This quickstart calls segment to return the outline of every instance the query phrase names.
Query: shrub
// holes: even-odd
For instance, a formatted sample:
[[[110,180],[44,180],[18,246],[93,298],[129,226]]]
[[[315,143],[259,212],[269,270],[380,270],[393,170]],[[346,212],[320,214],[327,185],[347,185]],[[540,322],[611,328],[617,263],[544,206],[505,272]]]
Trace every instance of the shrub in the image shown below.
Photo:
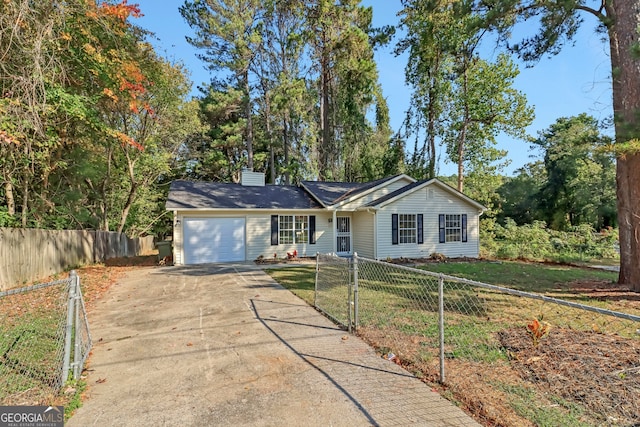
[[[598,233],[589,225],[579,225],[568,231],[559,231],[548,229],[546,223],[539,221],[519,226],[511,219],[507,218],[504,227],[497,223],[492,219],[483,221],[481,228],[481,254],[486,257],[492,257],[504,259],[519,259],[539,261],[587,261],[593,259],[618,258],[616,247],[618,235],[616,230],[608,229]]]

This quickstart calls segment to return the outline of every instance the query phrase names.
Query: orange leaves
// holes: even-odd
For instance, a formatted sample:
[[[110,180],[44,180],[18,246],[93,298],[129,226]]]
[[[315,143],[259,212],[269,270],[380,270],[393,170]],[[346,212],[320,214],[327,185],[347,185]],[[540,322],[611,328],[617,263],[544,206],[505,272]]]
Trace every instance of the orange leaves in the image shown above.
[[[119,131],[112,131],[112,135],[124,146],[131,146],[139,150],[140,151],[144,151],[144,147],[129,136]]]
[[[527,330],[532,337],[534,346],[537,346],[542,338],[543,338],[548,334],[550,329],[550,325],[546,322],[542,322],[542,316],[539,316],[539,319],[534,319],[529,323],[527,325]]]
[[[19,145],[19,141],[13,137],[13,136],[6,132],[2,130],[0,130],[0,144],[8,144]]]
[[[123,22],[131,16],[137,18],[142,16],[140,9],[136,3],[131,5],[127,4],[127,0],[123,0],[121,3],[115,4],[111,4],[104,2],[100,5],[101,12],[107,16],[111,16],[115,17],[119,19]]]
[[[119,98],[118,97],[118,96],[114,94],[112,90],[108,88],[104,88],[102,92],[105,95],[109,98],[115,102],[117,102]]]

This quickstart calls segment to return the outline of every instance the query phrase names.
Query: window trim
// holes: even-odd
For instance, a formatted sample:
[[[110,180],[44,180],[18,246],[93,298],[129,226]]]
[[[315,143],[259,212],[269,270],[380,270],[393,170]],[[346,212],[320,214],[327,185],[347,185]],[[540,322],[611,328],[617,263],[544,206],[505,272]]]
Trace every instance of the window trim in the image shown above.
[[[316,244],[316,215],[301,215],[297,214],[279,215],[271,215],[271,246],[284,245],[293,245]],[[283,232],[291,233],[291,242],[282,243]],[[281,223],[283,218],[290,220],[285,224]],[[286,229],[283,225],[287,225]]]
[[[399,214],[395,213],[391,215],[392,222],[391,226],[392,238],[392,245],[413,245],[417,244],[420,245],[424,243],[424,220],[423,222],[424,215],[421,213],[418,214],[414,213],[405,213]],[[412,216],[414,221],[414,227],[406,228],[402,228],[402,230],[414,230],[414,239],[410,242],[402,242],[400,238],[400,226],[401,222],[400,220],[401,216]]]
[[[418,240],[417,235],[417,214],[408,214],[399,214],[398,228],[399,240],[399,244],[416,244]]]
[[[467,214],[459,214],[449,213],[447,214],[439,214],[439,243],[466,243],[468,240],[467,226],[468,226]],[[446,232],[450,230],[459,230],[459,239],[453,240],[448,240],[448,236],[451,235]],[[447,218],[452,216],[458,216],[459,226],[455,227],[451,227],[447,225],[451,220]]]

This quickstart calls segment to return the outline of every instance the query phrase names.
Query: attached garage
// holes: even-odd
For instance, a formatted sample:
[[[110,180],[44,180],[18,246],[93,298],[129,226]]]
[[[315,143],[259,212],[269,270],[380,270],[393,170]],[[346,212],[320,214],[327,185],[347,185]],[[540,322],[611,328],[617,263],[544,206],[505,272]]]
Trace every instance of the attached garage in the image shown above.
[[[245,218],[234,217],[236,218],[185,218],[183,227],[184,235],[184,264],[196,264],[220,262],[246,261],[245,248]]]

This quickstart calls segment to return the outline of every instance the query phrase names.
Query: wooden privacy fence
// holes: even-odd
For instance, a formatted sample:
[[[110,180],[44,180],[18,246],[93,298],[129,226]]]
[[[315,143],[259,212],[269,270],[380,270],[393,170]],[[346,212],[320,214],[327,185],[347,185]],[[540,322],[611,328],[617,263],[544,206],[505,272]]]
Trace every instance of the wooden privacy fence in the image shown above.
[[[107,259],[118,257],[135,256],[148,253],[154,249],[153,235],[140,238],[129,238],[123,233],[99,231],[71,230],[51,230],[0,228],[0,291],[5,290],[58,273],[72,267],[101,262]]]

